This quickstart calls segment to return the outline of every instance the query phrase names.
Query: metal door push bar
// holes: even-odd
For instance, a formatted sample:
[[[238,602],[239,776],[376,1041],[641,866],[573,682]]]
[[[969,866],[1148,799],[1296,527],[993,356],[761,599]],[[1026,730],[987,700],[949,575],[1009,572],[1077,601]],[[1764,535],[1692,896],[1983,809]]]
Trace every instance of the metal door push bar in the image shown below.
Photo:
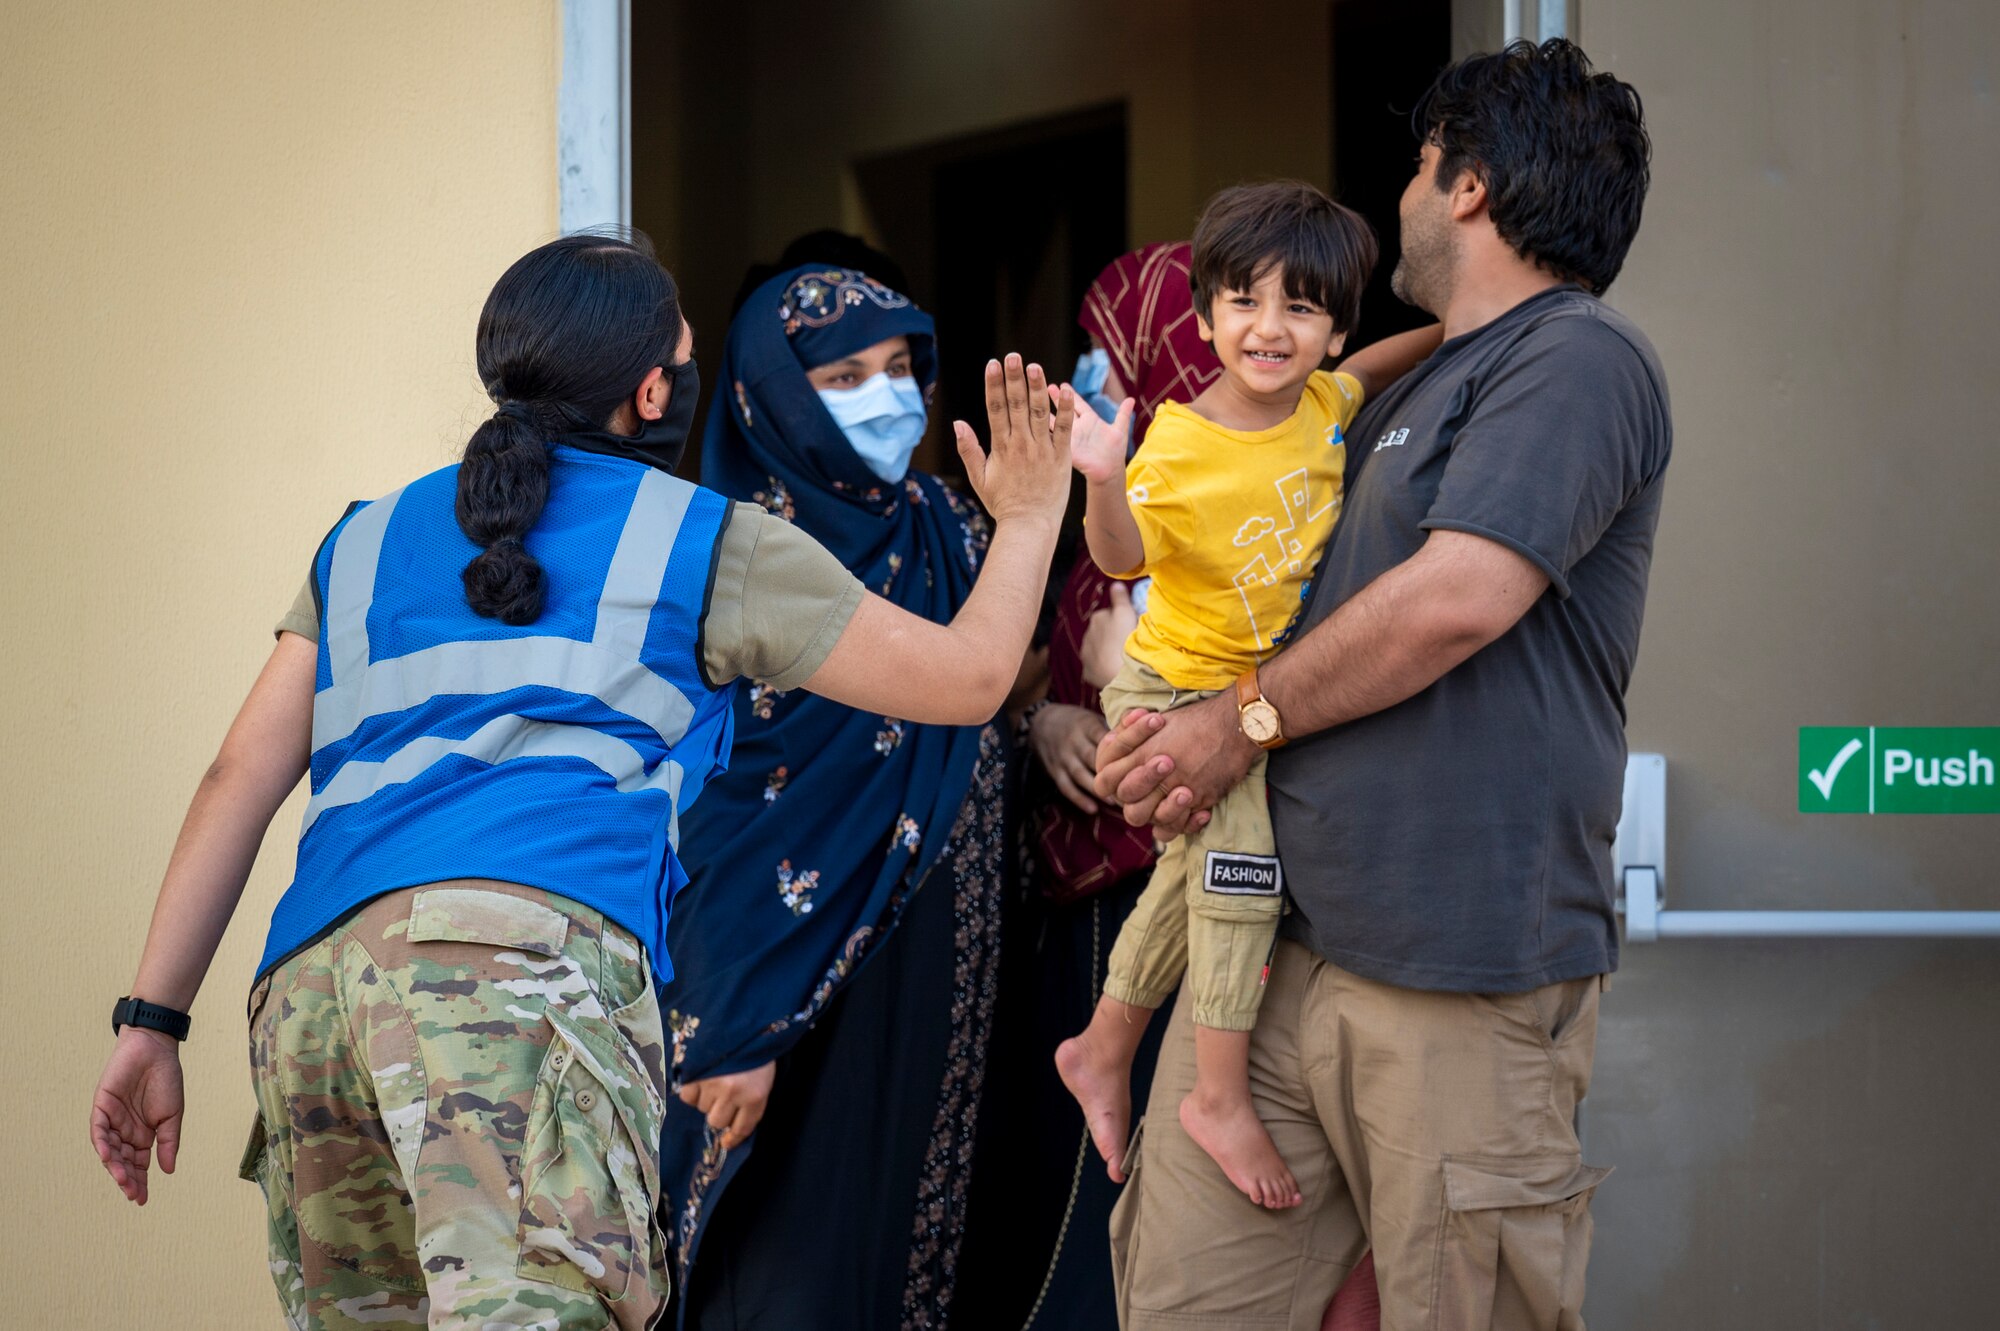
[[[1940,911],[1682,910],[1665,908],[1666,854],[1666,760],[1661,754],[1635,753],[1628,756],[1622,812],[1612,857],[1622,888],[1627,941],[1650,942],[1673,938],[1819,937],[1878,938],[2000,938],[2000,911]]]

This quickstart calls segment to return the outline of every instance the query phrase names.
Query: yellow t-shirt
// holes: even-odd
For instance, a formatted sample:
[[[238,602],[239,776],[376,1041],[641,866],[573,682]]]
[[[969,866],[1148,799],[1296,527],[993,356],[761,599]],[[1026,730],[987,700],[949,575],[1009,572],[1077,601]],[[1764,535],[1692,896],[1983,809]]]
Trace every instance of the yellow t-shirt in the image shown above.
[[[1128,500],[1143,540],[1146,564],[1120,577],[1151,576],[1147,605],[1126,651],[1179,689],[1222,689],[1267,656],[1301,610],[1302,594],[1341,507],[1345,458],[1344,432],[1360,408],[1363,388],[1351,375],[1319,371],[1310,376],[1293,417],[1265,431],[1247,432],[1223,428],[1179,404],[1162,405],[1127,472]]]

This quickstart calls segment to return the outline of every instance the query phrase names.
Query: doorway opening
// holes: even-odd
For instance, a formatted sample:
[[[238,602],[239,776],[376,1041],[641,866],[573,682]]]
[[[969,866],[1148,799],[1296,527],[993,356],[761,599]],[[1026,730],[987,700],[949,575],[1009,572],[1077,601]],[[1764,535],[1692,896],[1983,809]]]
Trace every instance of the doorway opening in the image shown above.
[[[987,357],[1009,349],[1043,365],[1053,382],[1065,379],[1086,341],[1075,320],[1085,292],[1098,272],[1127,248],[1126,109],[1120,102],[866,158],[852,167],[858,191],[881,247],[904,264],[917,300],[938,319],[941,373],[933,420],[967,419],[984,433],[983,374]],[[939,474],[963,475],[945,431],[932,430],[915,465]],[[1040,182],[1040,186],[995,191],[994,181]]]
[[[1409,131],[1409,114],[1419,96],[1452,57],[1452,0],[1335,0],[1331,28],[1333,175],[1336,197],[1367,219],[1380,240],[1380,261],[1365,291],[1357,345],[1435,322],[1433,315],[1398,301],[1389,288],[1398,255],[1398,204],[1413,171],[1417,147]]]

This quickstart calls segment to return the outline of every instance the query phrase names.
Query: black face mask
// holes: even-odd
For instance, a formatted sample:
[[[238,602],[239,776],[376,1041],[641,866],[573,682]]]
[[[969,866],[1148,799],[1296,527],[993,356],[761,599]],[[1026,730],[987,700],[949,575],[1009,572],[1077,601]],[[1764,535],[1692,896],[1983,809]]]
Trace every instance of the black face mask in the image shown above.
[[[666,410],[658,420],[642,421],[640,432],[634,435],[619,435],[603,429],[570,431],[556,436],[554,442],[598,454],[640,461],[671,474],[677,469],[686,449],[699,392],[699,374],[693,357],[665,370],[672,388]]]

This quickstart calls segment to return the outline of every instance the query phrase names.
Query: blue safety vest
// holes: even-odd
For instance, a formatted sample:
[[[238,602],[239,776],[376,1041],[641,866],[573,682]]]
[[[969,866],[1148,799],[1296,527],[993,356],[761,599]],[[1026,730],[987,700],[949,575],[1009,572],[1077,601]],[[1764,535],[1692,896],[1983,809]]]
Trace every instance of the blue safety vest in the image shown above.
[[[259,973],[317,938],[337,920],[382,893],[447,879],[486,878],[547,889],[599,910],[648,944],[659,983],[673,976],[663,941],[672,897],[687,879],[677,857],[678,815],[726,760],[733,732],[734,681],[712,688],[701,663],[700,629],[729,501],[642,463],[557,446],[553,451],[549,501],[524,544],[545,569],[545,606],[537,621],[519,628],[476,615],[465,601],[460,572],[479,551],[454,521],[457,466],[444,468],[343,516],[314,560],[321,619],[309,785],[294,881],[276,908]]]

